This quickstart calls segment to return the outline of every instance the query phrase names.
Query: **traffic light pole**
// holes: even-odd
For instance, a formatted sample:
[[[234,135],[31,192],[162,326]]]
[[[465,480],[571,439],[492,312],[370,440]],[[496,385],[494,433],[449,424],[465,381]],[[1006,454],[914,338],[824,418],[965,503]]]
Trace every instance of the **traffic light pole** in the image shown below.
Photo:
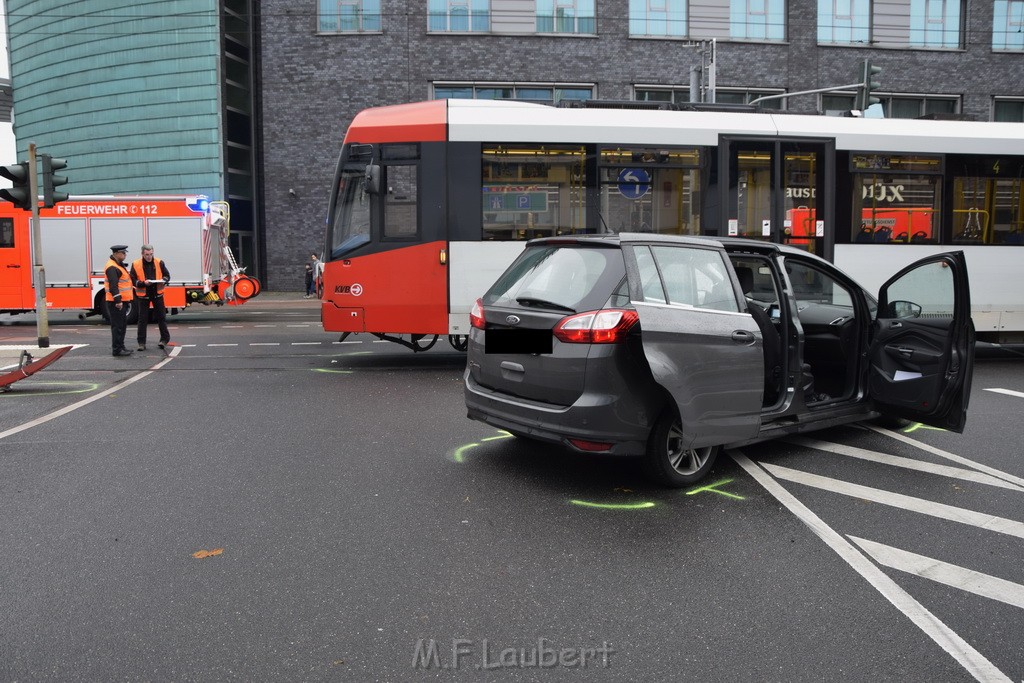
[[[31,202],[33,277],[35,285],[36,300],[37,334],[39,348],[49,348],[48,323],[48,312],[46,304],[45,274],[42,262],[42,247],[38,195],[37,162],[36,146],[34,142],[29,144],[29,185]]]
[[[760,97],[750,101],[748,104],[754,104],[769,100],[780,99],[785,99],[796,96],[803,95],[846,90],[860,87],[864,84],[861,82],[838,86],[779,94]]]

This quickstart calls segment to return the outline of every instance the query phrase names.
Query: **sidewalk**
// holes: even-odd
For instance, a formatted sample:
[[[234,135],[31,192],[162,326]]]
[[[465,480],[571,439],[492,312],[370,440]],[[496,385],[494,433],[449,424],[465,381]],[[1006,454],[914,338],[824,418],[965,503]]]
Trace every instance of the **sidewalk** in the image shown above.
[[[245,302],[242,306],[249,307],[259,307],[260,304],[267,305],[282,305],[282,304],[308,307],[314,309],[319,308],[321,301],[317,298],[304,298],[303,293],[299,291],[261,291],[257,296],[252,299]]]

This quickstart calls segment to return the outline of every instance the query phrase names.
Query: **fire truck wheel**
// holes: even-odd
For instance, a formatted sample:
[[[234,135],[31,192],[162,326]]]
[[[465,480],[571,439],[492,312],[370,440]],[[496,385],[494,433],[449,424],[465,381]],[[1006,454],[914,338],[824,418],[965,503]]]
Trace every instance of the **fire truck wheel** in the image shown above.
[[[126,318],[127,325],[135,325],[138,323],[139,311],[139,307],[137,303],[133,301],[128,304],[128,310]]]
[[[102,317],[103,323],[109,325],[109,317],[107,312],[104,292],[100,291],[95,295],[93,313]]]

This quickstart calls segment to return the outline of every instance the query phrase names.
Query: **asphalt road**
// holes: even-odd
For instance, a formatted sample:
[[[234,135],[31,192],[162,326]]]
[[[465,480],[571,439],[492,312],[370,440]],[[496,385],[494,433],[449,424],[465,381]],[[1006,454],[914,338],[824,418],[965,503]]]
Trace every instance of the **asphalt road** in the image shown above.
[[[669,491],[648,485],[633,462],[574,455],[559,448],[520,440],[465,418],[461,378],[465,357],[442,343],[422,355],[360,335],[342,342],[321,330],[316,302],[270,295],[236,308],[188,310],[172,319],[173,357],[154,349],[123,360],[110,357],[108,328],[61,314],[51,317],[52,344],[83,344],[0,399],[0,680],[324,680],[353,681],[510,680],[651,681],[674,680],[987,680],[1024,680],[1024,472],[1024,358],[1013,353],[978,360],[967,428],[963,436],[914,426],[896,432],[857,426],[814,433],[801,440],[761,444],[723,455],[707,480],[689,490]],[[0,345],[34,342],[34,320],[0,317]]]

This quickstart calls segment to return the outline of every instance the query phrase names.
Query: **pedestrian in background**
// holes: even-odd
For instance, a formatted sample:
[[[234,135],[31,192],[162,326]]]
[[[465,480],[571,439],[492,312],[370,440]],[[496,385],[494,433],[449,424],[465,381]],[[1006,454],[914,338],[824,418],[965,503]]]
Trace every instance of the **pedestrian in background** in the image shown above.
[[[309,261],[305,265],[304,293],[303,298],[310,298],[313,285],[313,266]]]
[[[321,294],[322,290],[323,263],[315,253],[311,253],[313,276],[312,288],[309,293],[313,296],[319,298]]]
[[[166,322],[166,309],[164,301],[164,289],[170,278],[169,270],[162,260],[154,257],[154,246],[146,244],[141,247],[141,258],[133,262],[130,271],[138,312],[137,336],[138,350],[143,352],[146,348],[147,328],[150,318],[158,324],[160,334],[158,347],[163,350],[170,340],[169,331]]]
[[[105,267],[105,298],[111,327],[112,343],[112,356],[117,357],[123,357],[132,355],[132,351],[126,349],[124,343],[128,315],[133,299],[133,289],[130,276],[123,264],[127,254],[128,245],[115,245],[111,247],[112,254]]]

